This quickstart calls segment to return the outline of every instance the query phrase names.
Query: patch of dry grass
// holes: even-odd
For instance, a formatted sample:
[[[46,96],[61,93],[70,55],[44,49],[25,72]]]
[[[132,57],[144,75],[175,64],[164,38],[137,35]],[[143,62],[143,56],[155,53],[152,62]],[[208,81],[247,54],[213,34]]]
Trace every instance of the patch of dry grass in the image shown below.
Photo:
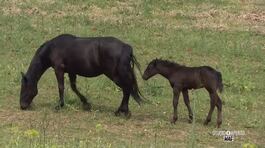
[[[196,6],[194,5],[188,4],[181,7],[172,8],[168,10],[163,10],[158,6],[152,6],[155,8],[151,10],[151,14],[149,18],[143,15],[144,11],[143,2],[139,1],[130,1],[126,2],[114,1],[112,6],[100,7],[92,3],[88,5],[73,5],[68,3],[62,8],[52,12],[45,10],[39,5],[34,5],[29,8],[21,8],[20,6],[23,1],[11,1],[2,8],[3,15],[17,15],[21,14],[34,15],[39,15],[52,18],[63,18],[69,16],[77,17],[82,16],[93,22],[125,25],[132,23],[136,23],[144,25],[147,27],[155,26],[159,27],[164,26],[169,30],[179,28],[189,28],[210,29],[222,31],[251,31],[263,34],[265,33],[265,13],[264,9],[256,8],[258,2],[254,1],[240,1],[233,5],[222,8],[218,8],[213,4],[203,3]],[[47,0],[42,2],[43,5],[52,6],[56,1]],[[233,9],[237,9],[239,11],[234,11]]]

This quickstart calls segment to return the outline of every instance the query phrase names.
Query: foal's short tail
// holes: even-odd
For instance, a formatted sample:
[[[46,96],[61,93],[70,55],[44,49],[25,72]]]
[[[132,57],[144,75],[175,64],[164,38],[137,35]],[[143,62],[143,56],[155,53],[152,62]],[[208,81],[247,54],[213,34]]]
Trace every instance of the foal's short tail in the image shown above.
[[[217,88],[219,91],[220,92],[224,91],[223,90],[222,75],[220,72],[219,72],[217,72]]]
[[[140,72],[141,74],[140,65],[133,54],[131,56],[132,68],[133,86],[131,94],[132,96],[138,104],[141,104],[142,100],[143,102],[142,97],[143,97],[140,91],[139,90],[138,84],[136,78],[135,72],[134,70],[134,66],[135,64],[137,68]]]

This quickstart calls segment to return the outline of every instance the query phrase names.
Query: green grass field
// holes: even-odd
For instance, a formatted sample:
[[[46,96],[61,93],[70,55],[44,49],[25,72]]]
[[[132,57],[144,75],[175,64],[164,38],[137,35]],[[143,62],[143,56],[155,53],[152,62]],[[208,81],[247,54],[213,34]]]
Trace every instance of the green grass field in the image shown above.
[[[123,0],[117,1],[87,0],[45,0],[41,1],[33,0],[0,0],[0,123],[0,147],[117,147],[265,147],[265,107],[264,91],[265,87],[265,1],[259,0],[169,0],[164,1],[156,0]],[[114,112],[118,107],[121,101],[122,91],[104,76],[93,78],[78,78],[77,85],[81,92],[87,96],[92,104],[92,112],[83,111],[80,100],[70,89],[68,78],[65,75],[66,83],[65,94],[66,106],[58,112],[54,109],[59,98],[56,79],[52,68],[43,75],[38,85],[39,93],[33,102],[31,111],[21,111],[19,107],[19,99],[21,71],[25,72],[37,48],[44,42],[62,33],[69,33],[81,36],[114,36],[132,45],[134,49],[134,53],[141,65],[142,72],[146,67],[148,62],[155,58],[169,59],[188,66],[210,65],[223,73],[224,91],[221,95],[223,102],[223,123],[220,129],[216,129],[216,109],[213,115],[212,122],[207,126],[202,125],[210,107],[209,97],[205,89],[190,92],[191,105],[195,115],[195,123],[188,124],[188,113],[181,95],[179,106],[179,119],[175,125],[170,124],[170,119],[173,111],[172,102],[172,90],[167,80],[160,76],[156,76],[148,81],[143,81],[138,70],[137,72],[139,86],[145,97],[153,102],[149,104],[143,104],[140,108],[132,98],[129,106],[133,116],[129,119],[114,116]],[[245,136],[236,136],[233,142],[224,142],[223,137],[211,135],[214,130],[245,131]]]

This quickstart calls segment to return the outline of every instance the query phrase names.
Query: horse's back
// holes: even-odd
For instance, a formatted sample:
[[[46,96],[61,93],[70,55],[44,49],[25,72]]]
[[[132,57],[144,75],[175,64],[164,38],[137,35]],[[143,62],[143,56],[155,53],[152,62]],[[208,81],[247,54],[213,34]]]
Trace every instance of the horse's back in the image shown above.
[[[128,55],[131,54],[131,48],[125,48],[130,46],[125,43],[114,37],[78,37],[68,34],[64,34],[60,35],[49,41],[49,56],[52,66],[56,68],[56,65],[63,65],[68,72],[75,73],[85,76],[93,76],[102,73],[107,70],[113,70],[117,64],[124,53]]]
[[[99,40],[100,46],[100,50],[101,48],[102,52],[111,53],[112,56],[121,56],[119,55],[125,52],[132,52],[131,49],[132,49],[131,46],[114,37],[102,37],[98,38]]]
[[[78,55],[82,57],[83,56],[88,56],[88,58],[93,58],[90,56],[96,57],[100,55],[105,56],[113,56],[122,52],[123,46],[126,44],[124,43],[118,39],[113,37],[77,37],[70,34],[63,34],[54,38],[49,41],[49,47],[50,51],[49,52],[53,55],[60,57],[68,58],[68,56],[73,58],[73,56]]]
[[[67,49],[68,50],[75,50],[73,51],[82,50],[91,50],[95,48],[97,48],[97,50],[103,50],[103,52],[121,52],[123,49],[127,44],[116,38],[111,36],[105,37],[79,37],[69,34],[63,34],[54,38],[50,41],[55,47],[58,50],[63,50]]]

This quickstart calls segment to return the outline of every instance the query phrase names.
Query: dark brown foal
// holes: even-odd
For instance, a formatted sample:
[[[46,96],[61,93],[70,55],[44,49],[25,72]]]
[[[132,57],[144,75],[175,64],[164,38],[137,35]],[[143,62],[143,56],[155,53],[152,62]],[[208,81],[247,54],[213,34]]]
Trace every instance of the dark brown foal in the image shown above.
[[[182,94],[189,113],[189,122],[191,122],[193,118],[193,114],[190,105],[188,90],[193,89],[205,88],[209,92],[210,98],[210,109],[207,117],[204,123],[206,125],[211,121],[211,117],[215,106],[217,106],[218,111],[217,118],[217,127],[219,128],[222,122],[222,102],[220,98],[217,93],[217,89],[221,92],[223,88],[222,79],[221,73],[212,68],[208,66],[194,67],[188,67],[172,62],[165,60],[156,59],[151,61],[148,66],[143,75],[143,80],[147,80],[158,73],[168,79],[173,89],[173,106],[174,110],[173,117],[171,121],[172,123],[176,122],[178,118],[177,109],[180,92]]]

